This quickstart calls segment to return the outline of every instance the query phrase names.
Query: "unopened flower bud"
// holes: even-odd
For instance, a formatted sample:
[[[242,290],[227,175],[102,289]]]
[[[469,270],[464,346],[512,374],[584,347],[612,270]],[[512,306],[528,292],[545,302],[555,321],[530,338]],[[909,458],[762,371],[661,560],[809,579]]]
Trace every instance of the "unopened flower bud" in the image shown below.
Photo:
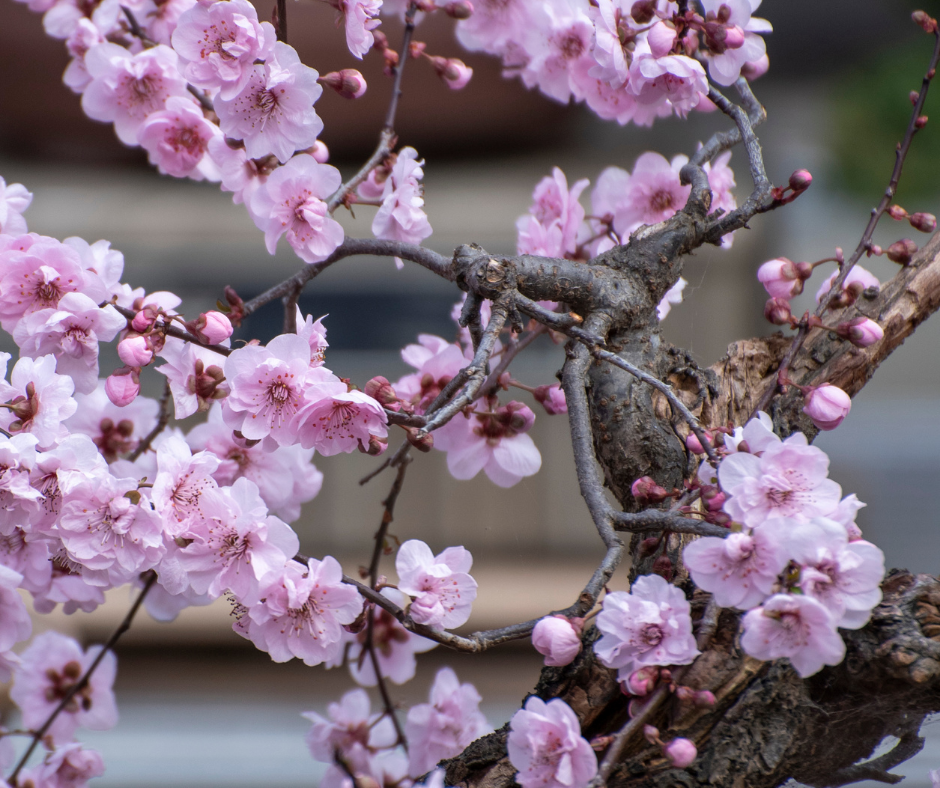
[[[857,347],[866,348],[881,340],[884,335],[883,329],[877,323],[866,317],[858,317],[848,322],[840,323],[836,329],[838,335],[848,340]]]
[[[690,432],[685,441],[687,449],[694,454],[699,455],[705,454],[705,449],[696,435]]]
[[[122,362],[130,367],[142,367],[147,365],[153,360],[153,351],[146,337],[139,335],[131,335],[120,341],[117,346],[117,352]]]
[[[152,328],[159,313],[158,309],[152,305],[148,305],[136,313],[130,324],[132,329],[139,333],[144,333],[148,331]]]
[[[919,130],[924,128],[928,121],[928,115],[921,115],[916,119],[914,124],[915,128]]]
[[[893,262],[903,265],[908,265],[912,257],[918,250],[917,246],[911,239],[902,239],[890,245],[886,251],[886,256]]]
[[[677,39],[677,32],[675,28],[660,20],[651,27],[648,33],[647,40],[650,46],[653,56],[658,58],[666,56],[672,51]]]
[[[716,491],[709,497],[703,497],[707,509],[712,512],[716,512],[720,511],[724,503],[727,499],[727,495],[725,493]]]
[[[622,684],[625,691],[633,696],[643,697],[649,694],[655,687],[659,679],[659,666],[644,666],[632,672]]]
[[[425,453],[430,452],[434,444],[433,434],[425,432],[413,427],[404,427],[407,439],[410,444],[420,451]]]
[[[908,217],[909,222],[916,230],[926,233],[931,233],[936,229],[937,223],[936,218],[933,214],[921,212],[916,212]]]
[[[450,89],[455,90],[463,89],[471,79],[473,73],[473,69],[460,60],[455,58],[446,58],[434,56],[430,60],[436,72],[444,81]]]
[[[363,391],[366,395],[376,400],[385,407],[397,406],[400,401],[389,381],[384,376],[376,376],[369,380],[365,385]]]
[[[674,567],[670,558],[665,555],[661,555],[655,559],[652,569],[653,573],[661,576],[668,581],[671,581],[674,571]]]
[[[789,325],[792,319],[792,315],[789,303],[785,298],[769,298],[765,305],[764,315],[767,320],[774,325]]]
[[[378,30],[373,32],[373,49],[383,53],[388,47],[388,40],[386,35],[382,31]]]
[[[750,81],[754,81],[764,75],[769,69],[769,56],[765,53],[762,57],[754,61],[749,61],[744,64],[741,70],[741,75]]]
[[[717,701],[713,693],[707,690],[697,691],[693,700],[693,701],[696,706],[707,708],[715,707]]]
[[[380,438],[374,435],[370,435],[369,441],[367,446],[364,445],[360,439],[358,447],[360,452],[372,456],[377,456],[383,453],[387,448],[387,439]]]
[[[238,327],[241,325],[241,320],[245,317],[244,307],[244,303],[235,290],[230,286],[226,286],[223,291],[227,304],[227,308],[226,313],[233,326]]]
[[[647,741],[653,744],[660,743],[660,732],[655,726],[647,724],[643,729],[643,734]]]
[[[327,145],[320,140],[317,140],[312,147],[307,151],[319,164],[326,164],[329,160],[329,151]]]
[[[655,482],[652,478],[645,476],[634,481],[631,487],[631,492],[636,501],[641,504],[652,503],[658,503],[669,497],[669,493]]]
[[[641,541],[639,551],[640,558],[651,556],[658,548],[661,541],[659,537],[649,537]]]
[[[937,28],[937,21],[931,17],[924,10],[917,10],[912,13],[912,20],[921,27],[925,32],[933,34]]]
[[[663,747],[663,752],[674,768],[685,768],[691,764],[697,756],[697,750],[693,742],[685,738],[675,738]]]
[[[443,9],[448,16],[460,20],[466,19],[473,15],[474,8],[471,0],[455,0],[444,4]]]
[[[884,250],[877,244],[871,244],[869,247],[870,256],[880,256],[884,254]]]
[[[409,42],[409,57],[415,59],[421,56],[425,51],[428,45],[424,42],[416,41]]]
[[[566,616],[557,615],[543,617],[534,627],[532,633],[532,642],[535,649],[545,657],[544,664],[548,666],[562,666],[570,664],[581,650],[580,628],[575,626]]]
[[[903,207],[893,204],[888,207],[886,211],[890,217],[898,221],[902,220],[908,216],[907,211]]]
[[[344,98],[351,99],[356,99],[360,97],[366,92],[367,86],[365,79],[360,72],[354,69],[343,69],[339,71],[330,72],[320,77],[318,81],[331,88]]]
[[[200,340],[207,344],[218,344],[231,336],[234,330],[231,322],[225,314],[217,311],[209,311],[202,314],[191,324],[186,324]]]
[[[138,370],[128,367],[124,367],[111,374],[105,382],[105,391],[110,401],[118,407],[125,407],[135,400],[140,390]]]
[[[631,6],[631,16],[636,23],[641,24],[645,24],[651,21],[654,17],[656,4],[655,0],[638,0]]]
[[[818,429],[825,431],[834,429],[839,426],[851,409],[851,399],[848,394],[838,387],[828,384],[810,389],[805,395],[805,402],[803,410],[810,418]]]
[[[798,192],[806,190],[811,184],[813,179],[811,173],[805,169],[800,169],[791,174],[789,181],[789,185],[792,190]]]
[[[534,398],[541,404],[550,415],[567,414],[567,405],[564,392],[558,384],[552,385],[545,385],[537,387],[533,393]]]
[[[762,264],[758,270],[757,277],[771,297],[787,300],[802,292],[804,279],[800,268],[788,258],[779,257]]]
[[[909,94],[909,99],[912,105],[916,105],[919,98],[919,92],[912,90]]]

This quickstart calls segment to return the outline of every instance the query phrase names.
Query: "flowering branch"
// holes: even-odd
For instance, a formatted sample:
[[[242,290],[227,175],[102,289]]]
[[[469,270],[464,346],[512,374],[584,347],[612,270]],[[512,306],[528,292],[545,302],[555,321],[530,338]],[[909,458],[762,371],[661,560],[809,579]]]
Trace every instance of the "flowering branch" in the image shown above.
[[[32,739],[27,749],[16,765],[13,771],[7,779],[10,784],[15,786],[17,777],[28,761],[37,746],[60,714],[78,693],[84,689],[107,653],[112,650],[122,635],[128,631],[146,596],[157,580],[157,575],[152,570],[146,573],[146,578],[140,592],[126,615],[84,673],[68,690],[40,728],[32,734]]]
[[[160,405],[159,416],[157,422],[151,431],[141,440],[136,448],[128,457],[129,462],[134,462],[148,450],[157,436],[159,436],[167,426],[170,416],[170,403],[172,399],[169,378],[165,383],[164,393],[160,401]]]

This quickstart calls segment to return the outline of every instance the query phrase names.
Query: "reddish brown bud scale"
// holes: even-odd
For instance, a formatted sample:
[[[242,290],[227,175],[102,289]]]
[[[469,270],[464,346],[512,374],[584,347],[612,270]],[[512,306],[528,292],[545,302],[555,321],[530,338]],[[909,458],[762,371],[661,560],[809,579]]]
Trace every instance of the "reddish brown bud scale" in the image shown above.
[[[891,217],[897,221],[904,220],[902,219],[907,218],[908,214],[906,210],[902,207],[898,205],[892,205],[888,207],[887,212]]]
[[[893,262],[903,265],[908,265],[918,249],[917,245],[911,239],[902,239],[892,244],[886,251],[886,256]]]
[[[921,232],[927,233],[931,233],[936,229],[937,223],[936,218],[933,214],[921,212],[917,212],[909,216],[908,219],[911,226]]]
[[[920,115],[916,120],[914,125],[916,129],[921,129],[925,127],[928,121],[928,116],[924,115]]]
[[[443,9],[447,15],[455,19],[461,20],[469,18],[473,14],[474,8],[471,0],[454,0],[456,1],[444,4]]]
[[[791,189],[797,192],[803,191],[811,185],[813,179],[811,174],[808,170],[800,169],[791,174],[789,181],[789,185]]]

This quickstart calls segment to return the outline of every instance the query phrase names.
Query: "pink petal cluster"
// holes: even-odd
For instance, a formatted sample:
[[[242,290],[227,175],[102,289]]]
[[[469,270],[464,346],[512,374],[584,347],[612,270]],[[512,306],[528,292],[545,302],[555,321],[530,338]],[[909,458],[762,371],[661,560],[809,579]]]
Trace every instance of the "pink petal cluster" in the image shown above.
[[[543,178],[533,192],[533,204],[528,213],[517,220],[516,224],[518,232],[517,249],[520,254],[535,254],[553,257],[561,257],[575,252],[577,247],[577,237],[586,213],[579,202],[580,193],[590,184],[587,179],[578,180],[569,190],[564,173],[557,166],[550,177]]]
[[[485,717],[479,710],[481,697],[471,683],[460,684],[452,668],[446,667],[438,670],[430,693],[429,704],[415,704],[409,709],[405,725],[405,732],[409,742],[409,775],[418,777],[433,769],[439,761],[458,755],[473,741],[490,730]]]
[[[808,415],[818,429],[826,431],[834,429],[839,426],[848,414],[851,408],[851,398],[846,392],[835,386],[828,384],[823,384],[810,390],[806,393],[803,411]]]
[[[93,647],[84,652],[75,640],[53,631],[47,631],[35,637],[30,645],[20,656],[20,663],[15,667],[10,697],[20,707],[24,727],[38,729],[70,688],[77,682],[102,648]],[[93,730],[106,730],[117,724],[117,712],[112,688],[116,671],[116,660],[113,653],[107,653],[83,689],[77,693],[52,724],[47,733],[55,743],[67,744],[79,726]]]
[[[285,662],[297,656],[310,666],[337,659],[343,648],[342,625],[351,624],[363,610],[363,600],[355,588],[342,582],[342,570],[337,560],[328,555],[321,561],[310,557],[306,566],[291,561],[262,587],[260,600],[250,605],[234,626],[235,631],[249,639],[260,649],[267,652],[275,662]]]
[[[449,472],[457,479],[464,480],[474,478],[482,469],[493,483],[501,487],[511,487],[527,476],[535,474],[541,466],[541,456],[535,444],[527,434],[535,419],[535,415],[527,406],[515,401],[501,408],[495,400],[477,400],[473,410],[459,414],[435,432],[435,448],[446,451]]]
[[[433,335],[421,334],[418,338],[418,344],[407,345],[401,352],[401,359],[418,371],[405,376],[394,384],[394,390],[399,397],[410,402],[414,407],[416,413],[423,414],[444,388],[457,373],[470,363],[460,346]]]
[[[313,107],[323,90],[317,81],[318,73],[302,63],[296,51],[285,43],[277,42],[264,64],[252,66],[248,78],[239,92],[229,98],[218,97],[214,103],[222,131],[226,137],[244,141],[248,158],[257,159],[274,154],[282,164],[287,162],[295,152],[313,146],[324,126]]]
[[[374,37],[371,31],[381,24],[378,17],[382,4],[382,0],[330,0],[338,9],[345,22],[346,39],[348,48],[353,55],[359,59],[369,52],[374,42]]]
[[[597,626],[603,636],[594,644],[594,650],[602,664],[618,670],[622,681],[637,667],[647,665],[665,666],[690,664],[699,653],[692,632],[689,603],[680,589],[671,585],[659,575],[644,575],[635,581],[630,592],[613,592],[605,596],[602,610],[597,618]]]
[[[416,622],[438,629],[453,629],[466,623],[470,616],[472,605],[477,593],[477,583],[469,574],[473,558],[464,547],[449,547],[435,557],[427,544],[419,540],[409,540],[402,544],[396,557],[396,568],[399,578],[398,589],[413,598],[409,612]]]
[[[220,135],[218,127],[207,121],[198,105],[190,99],[173,96],[166,101],[166,109],[151,113],[140,126],[137,136],[140,145],[148,152],[150,161],[160,172],[177,177],[188,177],[198,180],[204,177],[204,172],[199,171],[207,153],[209,142]]]
[[[362,689],[354,689],[344,694],[338,703],[330,703],[327,710],[328,716],[324,717],[315,712],[307,712],[302,715],[314,724],[305,739],[312,755],[316,760],[326,763],[334,763],[338,751],[354,769],[367,771],[371,750],[389,746],[394,743],[395,735],[391,722],[380,713],[372,714],[368,693]]]
[[[74,390],[74,384],[70,378],[55,373],[56,356],[46,355],[36,359],[22,358],[15,365],[10,377],[12,393],[4,382],[3,399],[10,403],[13,408],[0,410],[0,426],[9,433],[28,433],[37,438],[39,449],[48,449],[68,435],[68,430],[62,422],[77,411],[77,403],[71,396]]]
[[[432,229],[423,208],[424,202],[420,181],[423,177],[423,160],[418,160],[416,149],[407,147],[400,150],[388,176],[385,181],[381,198],[382,203],[373,220],[372,231],[377,238],[400,241],[407,243],[419,244],[432,234]]]
[[[707,17],[715,17],[722,5],[730,10],[730,15],[727,23],[736,34],[733,41],[737,46],[725,48],[722,52],[714,54],[709,58],[709,74],[716,83],[723,86],[732,85],[741,74],[743,68],[749,64],[759,64],[766,56],[766,45],[760,34],[772,33],[772,27],[769,21],[751,16],[760,5],[762,0],[701,0]]]
[[[556,698],[546,702],[535,696],[530,696],[522,709],[516,712],[511,719],[507,746],[510,763],[518,770],[514,780],[523,788],[585,788],[598,771],[597,758],[589,743],[581,735],[581,727],[577,715],[562,699]]]
[[[580,627],[576,627],[568,617],[558,615],[543,617],[533,628],[531,639],[533,646],[537,651],[545,656],[544,664],[548,666],[561,666],[570,664],[580,652],[582,647]]]
[[[19,777],[18,784],[25,786],[31,785],[40,788],[85,788],[89,780],[103,775],[105,770],[103,759],[97,751],[85,748],[81,743],[72,743],[59,746],[45,757],[42,763],[24,770]]]
[[[0,233],[15,235],[27,233],[27,225],[22,215],[32,202],[33,195],[21,184],[7,184],[4,179],[0,176]]]

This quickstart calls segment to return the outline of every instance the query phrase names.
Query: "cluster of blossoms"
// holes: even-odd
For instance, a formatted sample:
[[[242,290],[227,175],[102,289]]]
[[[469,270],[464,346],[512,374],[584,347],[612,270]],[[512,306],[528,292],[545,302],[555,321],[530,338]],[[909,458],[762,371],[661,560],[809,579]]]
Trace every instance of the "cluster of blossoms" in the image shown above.
[[[602,118],[651,126],[655,118],[676,114],[684,117],[692,108],[707,111],[715,108],[708,98],[709,78],[719,85],[731,85],[743,73],[751,79],[764,73],[769,66],[762,34],[772,32],[768,21],[752,16],[761,0],[701,0],[682,14],[677,3],[664,0],[596,0],[557,0],[541,3],[513,0],[475,3],[473,15],[457,24],[457,37],[466,48],[500,56],[506,73],[518,75],[524,83],[561,102],[581,101]]]

